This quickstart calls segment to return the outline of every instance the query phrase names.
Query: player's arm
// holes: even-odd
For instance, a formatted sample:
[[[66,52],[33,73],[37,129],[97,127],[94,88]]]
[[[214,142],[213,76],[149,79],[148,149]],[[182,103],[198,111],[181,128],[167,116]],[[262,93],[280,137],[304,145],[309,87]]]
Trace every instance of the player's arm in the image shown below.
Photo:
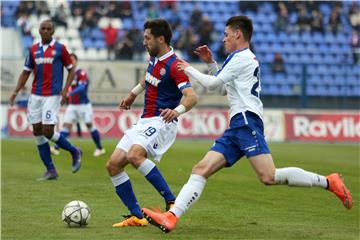
[[[213,76],[201,73],[201,72],[189,65],[189,63],[182,61],[177,64],[177,70],[180,71],[184,71],[184,72],[189,78],[191,80],[199,82],[202,86],[210,90],[215,90],[221,86],[223,85],[223,83],[221,79],[216,76]]]
[[[194,106],[195,106],[198,100],[197,96],[193,88],[191,87],[187,87],[182,90],[183,96],[183,98],[181,102],[176,108],[172,109],[166,108],[168,109],[160,109],[161,113],[160,115],[163,119],[167,123],[172,121],[178,117],[182,114],[188,111]]]
[[[14,90],[9,99],[10,105],[13,106],[15,101],[15,99],[18,93],[25,85],[31,73],[32,72],[24,69],[20,75],[18,80],[17,85]]]
[[[73,96],[77,94],[85,91],[87,86],[88,82],[87,74],[82,70],[81,70],[79,78],[79,83],[77,87],[73,89],[69,92],[67,94],[68,98],[69,97]]]
[[[122,110],[129,110],[134,101],[135,101],[136,97],[144,91],[146,85],[145,84],[145,80],[143,79],[140,83],[135,86],[129,93],[126,98],[124,98],[120,101],[119,108]]]
[[[68,73],[65,85],[61,93],[62,97],[61,101],[61,105],[65,104],[66,103],[68,94],[67,93],[70,86],[75,75],[75,70],[73,66],[70,67],[72,68],[68,68]]]

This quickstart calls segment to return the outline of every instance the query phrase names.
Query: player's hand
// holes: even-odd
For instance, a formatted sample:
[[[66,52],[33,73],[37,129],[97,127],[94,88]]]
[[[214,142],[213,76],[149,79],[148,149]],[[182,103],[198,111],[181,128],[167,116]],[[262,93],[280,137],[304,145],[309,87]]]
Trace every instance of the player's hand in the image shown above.
[[[208,47],[207,45],[202,45],[204,46],[197,47],[194,52],[202,61],[209,64],[215,62],[213,58],[213,55],[211,51]]]
[[[67,92],[68,91],[64,90],[61,92],[61,96],[62,96],[60,104],[62,105],[66,104],[68,100],[67,96]]]
[[[170,123],[171,122],[175,119],[180,115],[176,110],[173,110],[168,108],[166,109],[160,109],[160,115],[166,123]]]
[[[181,60],[177,63],[176,67],[177,71],[185,71],[183,70],[191,65],[187,62],[183,60]]]
[[[136,95],[130,92],[130,94],[125,98],[120,101],[119,108],[122,110],[129,110],[134,101],[136,97]]]
[[[14,92],[14,94],[13,92],[9,98],[10,107],[11,106],[13,106],[14,105],[17,94]]]

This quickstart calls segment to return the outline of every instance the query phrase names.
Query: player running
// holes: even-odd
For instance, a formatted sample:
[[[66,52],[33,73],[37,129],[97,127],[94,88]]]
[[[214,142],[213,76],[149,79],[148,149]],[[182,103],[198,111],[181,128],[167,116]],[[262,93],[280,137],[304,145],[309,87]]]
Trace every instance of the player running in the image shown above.
[[[50,20],[45,20],[40,25],[39,32],[41,36],[41,42],[34,44],[30,49],[24,65],[24,69],[19,77],[17,85],[9,100],[10,104],[13,105],[17,94],[26,83],[31,73],[34,72],[34,79],[32,85],[32,89],[28,104],[28,120],[32,125],[35,138],[40,157],[47,169],[44,175],[37,180],[51,180],[59,177],[51,157],[48,140],[52,141],[62,148],[70,152],[72,157],[72,172],[75,173],[80,169],[82,153],[80,149],[72,145],[69,141],[54,130],[60,105],[66,102],[68,88],[74,76],[74,68],[69,54],[65,46],[61,44],[52,38],[55,30],[54,23]],[[63,69],[64,66],[68,69],[68,74],[65,86],[62,90],[63,80]]]
[[[261,88],[259,74],[259,64],[249,47],[253,29],[251,20],[245,16],[234,16],[227,20],[223,42],[225,49],[229,54],[221,69],[217,69],[216,63],[212,58],[212,54],[206,45],[196,49],[195,53],[207,64],[213,76],[204,74],[192,67],[186,62],[178,63],[177,69],[184,72],[190,79],[198,82],[208,89],[218,89],[222,92],[226,90],[229,103],[230,126],[221,137],[217,139],[212,147],[202,160],[193,167],[191,176],[180,192],[173,207],[169,211],[162,213],[143,208],[144,215],[151,223],[157,226],[164,232],[168,232],[174,229],[178,220],[199,198],[205,187],[208,178],[224,167],[230,167],[244,156],[248,158],[260,181],[266,185],[275,185],[284,184],[299,187],[319,187],[333,192],[342,202],[347,209],[352,209],[352,198],[341,177],[337,172],[326,177],[318,174],[306,171],[300,168],[293,167],[283,168],[275,168],[273,159],[264,137],[264,128],[262,119],[263,107],[260,97]]]
[[[70,135],[71,130],[73,123],[77,123],[79,120],[85,123],[88,129],[91,133],[91,136],[96,146],[93,156],[98,157],[105,154],[105,150],[102,146],[99,132],[93,124],[93,111],[91,102],[90,102],[87,94],[89,82],[87,74],[83,69],[77,67],[78,59],[75,53],[70,54],[75,69],[75,78],[74,78],[67,94],[68,98],[68,106],[65,111],[63,127],[60,134],[66,138]],[[51,147],[51,152],[55,155],[59,155],[59,148],[56,144],[54,147]]]
[[[122,138],[117,145],[106,166],[117,194],[130,212],[130,215],[125,217],[125,220],[113,225],[113,227],[142,226],[146,226],[148,223],[144,217],[134,193],[129,177],[125,171],[125,167],[129,163],[141,173],[154,187],[161,195],[165,201],[167,210],[174,203],[175,197],[154,162],[148,159],[151,157],[158,162],[164,153],[168,150],[175,140],[177,131],[177,119],[180,115],[191,109],[197,102],[197,98],[195,93],[187,76],[181,71],[177,71],[176,66],[179,61],[170,44],[172,34],[170,26],[168,22],[162,19],[148,20],[144,25],[144,38],[143,43],[150,56],[149,63],[145,77],[137,86],[133,88],[127,97],[120,102],[120,109],[125,110],[129,110],[136,97],[145,90],[143,114],[139,120],[131,129],[127,130]]]

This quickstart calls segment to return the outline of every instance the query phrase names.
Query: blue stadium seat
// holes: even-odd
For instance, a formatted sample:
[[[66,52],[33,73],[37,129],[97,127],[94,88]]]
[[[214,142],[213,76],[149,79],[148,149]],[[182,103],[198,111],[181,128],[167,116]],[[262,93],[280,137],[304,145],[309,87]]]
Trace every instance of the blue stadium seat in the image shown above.
[[[85,49],[87,49],[93,47],[93,40],[92,42],[91,38],[87,37],[88,38],[84,38],[83,41],[83,45]]]
[[[95,40],[93,43],[93,47],[97,48],[98,49],[103,49],[107,46],[105,46],[105,42],[103,40],[97,39],[99,40]]]
[[[93,28],[90,33],[90,37],[94,40],[100,40],[104,39],[104,33],[98,28]]]

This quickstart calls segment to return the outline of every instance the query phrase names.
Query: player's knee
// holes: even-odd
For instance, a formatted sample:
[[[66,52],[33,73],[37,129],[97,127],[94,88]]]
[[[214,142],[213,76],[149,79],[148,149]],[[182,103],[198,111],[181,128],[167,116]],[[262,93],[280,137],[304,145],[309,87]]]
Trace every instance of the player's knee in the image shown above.
[[[107,162],[105,168],[106,166],[107,172],[108,170],[109,175],[113,176],[117,174],[120,170],[121,172],[121,167],[116,163],[117,162],[113,160],[115,159],[110,158]]]
[[[142,156],[141,156],[138,154],[134,152],[130,152],[132,151],[128,152],[127,157],[127,161],[132,164],[135,168],[138,168],[141,164],[143,160]]]
[[[258,175],[260,182],[261,182],[265,185],[271,185],[275,184],[274,177],[274,175],[269,173],[261,173],[263,174],[259,174],[259,177]]]
[[[48,139],[50,140],[53,136],[54,134],[54,130],[52,129],[44,129],[43,132],[44,136]]]
[[[209,176],[208,175],[209,168],[205,165],[200,163],[198,163],[193,167],[192,172],[194,174],[195,174],[205,177]]]

